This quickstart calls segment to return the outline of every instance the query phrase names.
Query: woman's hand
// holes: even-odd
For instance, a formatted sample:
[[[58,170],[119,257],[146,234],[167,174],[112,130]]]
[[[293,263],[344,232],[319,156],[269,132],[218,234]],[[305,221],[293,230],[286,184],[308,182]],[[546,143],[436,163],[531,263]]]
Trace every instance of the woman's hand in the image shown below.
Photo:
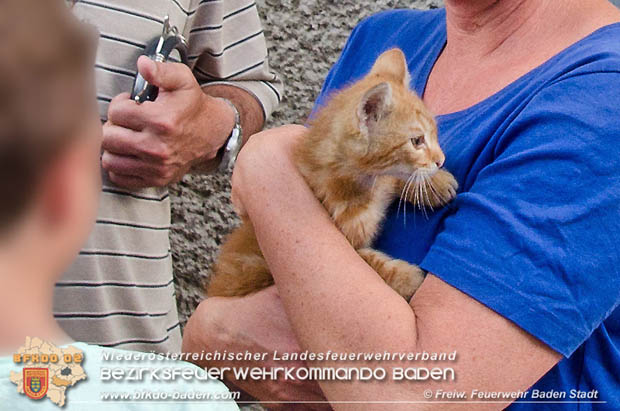
[[[244,204],[252,199],[252,193],[267,186],[273,189],[279,180],[278,175],[299,174],[292,158],[294,148],[297,143],[307,132],[307,128],[299,125],[287,125],[257,133],[251,137],[239,154],[232,177],[232,199],[235,209],[240,216],[246,215]],[[286,191],[286,186],[280,188]]]
[[[190,319],[184,331],[183,351],[188,353],[213,352],[246,353],[267,353],[264,361],[206,361],[197,363],[202,367],[233,367],[237,368],[258,367],[269,369],[273,367],[307,367],[304,361],[273,361],[273,353],[276,349],[279,354],[300,352],[300,348],[284,310],[276,289],[273,286],[254,294],[240,298],[229,298],[213,297],[202,302]],[[326,401],[318,384],[311,381],[259,380],[235,380],[233,373],[229,372],[226,375],[228,382],[242,389],[261,401]],[[280,404],[268,403],[264,405],[272,409],[299,409],[299,405],[293,408],[291,404]],[[304,404],[302,409],[331,409],[325,404]]]

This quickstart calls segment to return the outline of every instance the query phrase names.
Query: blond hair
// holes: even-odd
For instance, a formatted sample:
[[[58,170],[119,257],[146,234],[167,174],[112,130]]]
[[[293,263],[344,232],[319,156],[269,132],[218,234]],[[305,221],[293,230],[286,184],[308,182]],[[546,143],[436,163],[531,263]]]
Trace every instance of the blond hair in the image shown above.
[[[25,209],[42,174],[47,166],[75,135],[85,116],[95,105],[93,70],[96,37],[90,27],[76,20],[63,0],[0,0],[0,38],[3,44],[0,50],[0,197],[0,230],[5,229]]]

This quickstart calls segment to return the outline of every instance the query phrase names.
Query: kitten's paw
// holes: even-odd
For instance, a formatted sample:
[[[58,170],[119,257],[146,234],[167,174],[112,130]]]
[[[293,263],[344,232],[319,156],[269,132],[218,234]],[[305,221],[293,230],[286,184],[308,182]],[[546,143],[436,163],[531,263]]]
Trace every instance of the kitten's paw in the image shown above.
[[[423,282],[424,278],[424,271],[418,267],[403,260],[395,259],[383,253],[373,249],[366,248],[357,250],[358,254],[373,268],[388,285],[408,301]]]
[[[408,302],[420,286],[424,279],[424,271],[418,267],[401,260],[392,260],[389,264],[393,272],[388,285],[404,298],[405,298]]]
[[[430,181],[431,187],[425,201],[426,205],[435,208],[439,208],[445,205],[455,198],[457,193],[458,184],[454,177],[447,171],[440,169],[432,176]]]

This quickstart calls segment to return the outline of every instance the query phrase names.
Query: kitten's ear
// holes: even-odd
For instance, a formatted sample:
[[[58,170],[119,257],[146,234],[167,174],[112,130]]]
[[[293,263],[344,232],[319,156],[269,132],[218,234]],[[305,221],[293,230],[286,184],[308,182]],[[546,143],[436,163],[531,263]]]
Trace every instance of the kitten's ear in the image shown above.
[[[358,107],[357,113],[359,122],[359,129],[364,135],[368,135],[370,131],[373,127],[384,115],[388,113],[392,105],[392,88],[390,84],[386,82],[383,82],[373,87],[365,93]]]
[[[409,87],[410,79],[406,58],[403,52],[398,47],[387,51],[381,54],[376,61],[370,73],[372,76],[373,74],[386,75],[392,77],[397,81],[403,83],[405,87]]]

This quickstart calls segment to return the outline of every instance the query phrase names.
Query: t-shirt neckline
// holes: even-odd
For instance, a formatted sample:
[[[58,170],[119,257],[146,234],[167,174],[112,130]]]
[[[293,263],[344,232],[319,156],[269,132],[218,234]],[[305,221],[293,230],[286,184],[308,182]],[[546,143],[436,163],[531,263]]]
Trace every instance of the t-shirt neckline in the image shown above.
[[[620,22],[616,22],[600,27],[586,36],[568,46],[536,67],[525,73],[493,94],[474,104],[464,109],[436,116],[437,121],[443,122],[464,116],[472,113],[491,104],[510,90],[522,83],[556,61],[576,47],[583,43],[612,28],[620,27]],[[440,16],[440,26],[438,30],[438,41],[431,43],[435,45],[429,53],[429,58],[425,59],[425,63],[416,82],[415,87],[419,95],[423,98],[431,72],[444,49],[447,43],[447,34],[444,9]]]

